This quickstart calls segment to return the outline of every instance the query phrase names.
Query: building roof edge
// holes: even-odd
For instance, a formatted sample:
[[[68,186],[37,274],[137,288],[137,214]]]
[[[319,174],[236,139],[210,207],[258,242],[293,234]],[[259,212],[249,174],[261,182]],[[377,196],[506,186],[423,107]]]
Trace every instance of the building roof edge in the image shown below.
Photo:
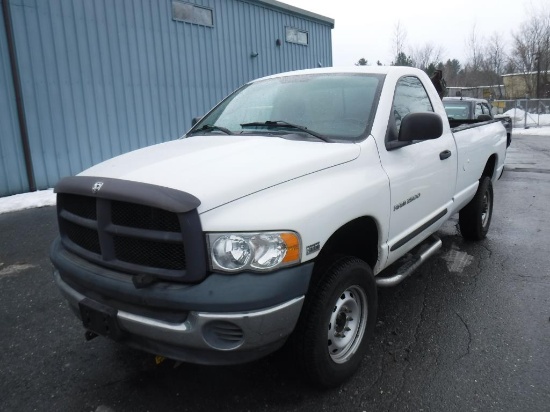
[[[335,20],[331,18],[290,5],[279,1],[273,0],[247,0],[249,1],[262,4],[285,11],[288,11],[297,14],[302,15],[309,18],[317,20],[330,25],[333,30],[335,24]]]

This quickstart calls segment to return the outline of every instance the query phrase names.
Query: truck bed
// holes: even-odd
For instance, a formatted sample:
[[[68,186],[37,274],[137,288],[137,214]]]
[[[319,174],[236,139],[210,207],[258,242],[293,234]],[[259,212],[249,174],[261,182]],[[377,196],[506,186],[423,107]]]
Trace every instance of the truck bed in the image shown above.
[[[483,124],[487,124],[492,123],[500,121],[495,119],[489,120],[467,119],[458,119],[448,118],[450,126],[453,132],[464,130],[469,128],[476,127]]]

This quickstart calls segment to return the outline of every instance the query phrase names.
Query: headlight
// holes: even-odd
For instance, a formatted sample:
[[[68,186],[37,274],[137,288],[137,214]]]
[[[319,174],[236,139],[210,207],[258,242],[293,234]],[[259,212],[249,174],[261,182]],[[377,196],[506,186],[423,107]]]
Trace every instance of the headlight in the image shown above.
[[[209,246],[212,269],[233,272],[244,270],[259,271],[267,271],[300,262],[300,243],[299,236],[293,232],[261,232],[259,233],[213,233],[207,234]]]

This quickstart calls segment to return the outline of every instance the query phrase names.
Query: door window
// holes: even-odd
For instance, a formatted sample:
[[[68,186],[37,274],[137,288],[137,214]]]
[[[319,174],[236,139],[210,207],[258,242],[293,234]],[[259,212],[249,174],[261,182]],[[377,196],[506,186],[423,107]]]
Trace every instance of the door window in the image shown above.
[[[483,114],[482,106],[479,102],[477,105],[476,103],[475,109],[474,118],[477,119],[479,115]]]
[[[409,76],[401,78],[398,83],[397,82],[393,105],[393,118],[395,122],[397,136],[399,132],[401,121],[407,114],[418,112],[434,112],[433,107],[426,91],[421,81],[416,77]]]

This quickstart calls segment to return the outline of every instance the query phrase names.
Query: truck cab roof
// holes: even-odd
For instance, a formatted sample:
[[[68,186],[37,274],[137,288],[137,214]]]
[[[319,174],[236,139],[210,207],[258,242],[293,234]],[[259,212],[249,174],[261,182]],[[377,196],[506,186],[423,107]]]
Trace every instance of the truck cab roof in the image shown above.
[[[476,103],[478,102],[483,103],[489,103],[488,100],[479,98],[466,97],[460,96],[461,97],[458,96],[454,97],[444,97],[443,99],[444,103],[446,101],[464,101]]]

